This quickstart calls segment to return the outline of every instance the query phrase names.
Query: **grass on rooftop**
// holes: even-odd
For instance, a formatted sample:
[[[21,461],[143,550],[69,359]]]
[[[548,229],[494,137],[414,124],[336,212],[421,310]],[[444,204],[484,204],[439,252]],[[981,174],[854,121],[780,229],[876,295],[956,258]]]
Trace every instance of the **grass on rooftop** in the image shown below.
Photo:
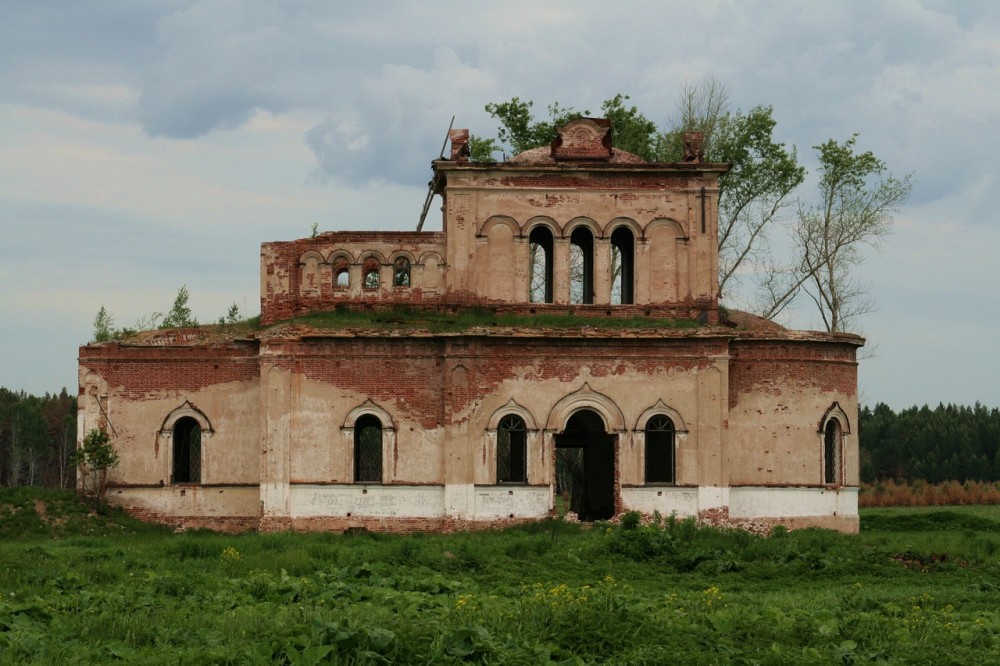
[[[476,308],[465,309],[452,313],[398,306],[389,310],[371,311],[361,311],[344,308],[323,312],[316,312],[290,321],[319,328],[358,328],[427,330],[434,333],[457,332],[479,327],[525,327],[559,329],[581,329],[587,327],[602,329],[682,329],[698,327],[697,321],[638,317],[599,317],[549,313],[529,315],[499,314],[488,309]]]

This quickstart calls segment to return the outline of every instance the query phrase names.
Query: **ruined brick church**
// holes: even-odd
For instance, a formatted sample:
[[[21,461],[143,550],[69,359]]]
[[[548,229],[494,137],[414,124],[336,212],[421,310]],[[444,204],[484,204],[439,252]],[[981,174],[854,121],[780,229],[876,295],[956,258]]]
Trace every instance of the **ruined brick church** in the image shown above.
[[[857,335],[794,331],[739,313],[720,312],[718,301],[718,179],[729,165],[702,162],[697,135],[687,137],[684,162],[654,164],[612,147],[609,121],[583,118],[561,127],[553,143],[495,164],[468,160],[468,131],[452,130],[450,157],[433,161],[432,191],[443,199],[442,232],[336,231],[260,247],[261,329],[232,333],[223,327],[163,330],[122,341],[85,345],[79,351],[79,433],[105,429],[120,456],[108,499],[141,516],[171,524],[221,529],[442,530],[503,524],[574,512],[583,520],[606,519],[627,510],[683,516],[699,515],[858,530]],[[473,312],[470,325],[439,330],[420,323],[420,312],[457,317]]]

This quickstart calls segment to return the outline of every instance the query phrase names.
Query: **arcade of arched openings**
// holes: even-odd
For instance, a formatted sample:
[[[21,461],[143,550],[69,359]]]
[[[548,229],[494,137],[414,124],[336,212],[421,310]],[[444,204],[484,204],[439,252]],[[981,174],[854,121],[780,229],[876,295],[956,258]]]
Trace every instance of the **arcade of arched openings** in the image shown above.
[[[108,498],[140,516],[173,524],[221,529],[444,530],[482,527],[568,515],[584,521],[607,520],[625,511],[858,530],[857,349],[864,341],[853,335],[790,330],[744,313],[720,309],[718,287],[718,182],[730,165],[703,162],[693,135],[683,163],[651,163],[613,147],[613,128],[606,119],[580,118],[561,128],[553,143],[493,164],[468,161],[468,131],[452,130],[450,156],[434,161],[430,195],[442,200],[439,231],[326,231],[303,239],[262,243],[260,255],[261,329],[251,331],[220,327],[147,332],[128,340],[80,347],[80,437],[94,427],[107,431],[120,456]]]

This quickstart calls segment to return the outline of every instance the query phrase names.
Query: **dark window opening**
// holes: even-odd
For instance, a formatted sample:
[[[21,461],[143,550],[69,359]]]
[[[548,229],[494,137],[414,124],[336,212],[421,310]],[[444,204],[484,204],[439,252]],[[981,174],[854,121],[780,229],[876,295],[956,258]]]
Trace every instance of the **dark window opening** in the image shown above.
[[[630,229],[621,226],[611,234],[611,250],[612,254],[611,269],[612,288],[611,293],[611,304],[634,304],[634,235]]]
[[[361,483],[382,483],[382,425],[377,417],[370,415],[361,416],[356,422],[354,429],[354,481]]]
[[[497,430],[497,483],[526,483],[526,429],[524,421],[518,416],[511,415],[505,417],[499,422]]]
[[[836,419],[830,419],[827,424],[824,431],[824,483],[829,484],[834,484],[838,482],[839,476],[840,425]]]
[[[536,303],[553,303],[553,275],[552,264],[554,241],[552,233],[547,227],[537,226],[529,233],[529,301]]]
[[[201,483],[201,429],[199,423],[192,417],[182,417],[173,426],[173,470],[172,479],[174,483]]]
[[[594,242],[593,235],[589,229],[579,227],[572,232],[570,239],[570,265],[569,269],[570,287],[570,304],[592,304],[594,296]]]
[[[645,478],[647,483],[675,483],[675,428],[673,422],[667,417],[663,415],[655,415],[647,421],[645,432]]]
[[[393,283],[395,287],[410,287],[410,275],[411,265],[409,260],[405,257],[399,257],[394,261],[393,268]]]

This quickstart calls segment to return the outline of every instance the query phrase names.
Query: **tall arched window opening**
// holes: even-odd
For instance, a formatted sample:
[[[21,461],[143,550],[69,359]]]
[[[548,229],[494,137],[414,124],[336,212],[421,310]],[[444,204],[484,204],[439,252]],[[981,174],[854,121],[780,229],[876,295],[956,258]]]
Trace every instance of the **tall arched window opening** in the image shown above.
[[[377,417],[370,415],[365,415],[357,419],[354,426],[354,481],[360,483],[382,483],[382,425]]]
[[[394,287],[410,287],[410,277],[411,265],[409,260],[405,257],[398,257],[393,264],[393,281]]]
[[[499,423],[497,429],[497,483],[526,483],[526,428],[523,419],[515,415],[504,416]]]
[[[334,284],[336,287],[345,288],[350,286],[349,267],[347,260],[343,258],[338,258],[334,264]]]
[[[181,417],[173,426],[173,467],[172,482],[177,483],[201,483],[201,427],[195,419],[190,417]]]
[[[572,232],[570,239],[570,264],[569,268],[570,288],[570,304],[593,304],[593,293],[594,238],[589,229],[579,227]]]
[[[611,304],[634,304],[634,236],[631,230],[625,227],[619,227],[611,233]]]
[[[365,290],[377,290],[380,286],[380,276],[379,272],[380,266],[378,259],[370,258],[364,262],[363,267],[362,285]]]
[[[537,226],[529,233],[529,301],[536,303],[553,303],[553,277],[552,264],[554,241],[553,234],[547,227]]]
[[[654,415],[648,420],[645,430],[645,479],[647,483],[675,483],[675,426],[669,417],[662,415]]]
[[[832,418],[827,422],[824,432],[824,483],[829,484],[835,484],[839,482],[840,462],[840,451],[841,429],[838,419]]]

